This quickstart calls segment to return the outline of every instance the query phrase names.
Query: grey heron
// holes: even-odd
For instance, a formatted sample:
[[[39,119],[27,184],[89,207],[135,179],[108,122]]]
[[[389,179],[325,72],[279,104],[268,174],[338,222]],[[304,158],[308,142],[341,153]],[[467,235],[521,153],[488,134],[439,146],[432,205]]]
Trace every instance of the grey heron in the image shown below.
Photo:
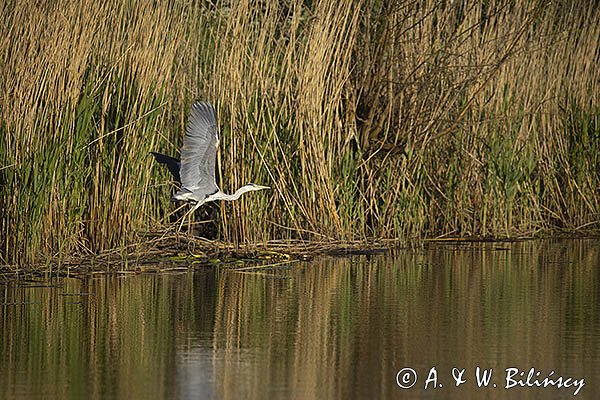
[[[246,192],[267,189],[271,187],[250,183],[241,187],[232,194],[223,193],[216,182],[215,175],[216,158],[219,141],[218,132],[218,126],[215,109],[209,102],[195,102],[191,107],[189,119],[185,134],[181,151],[181,160],[156,152],[150,152],[160,164],[165,164],[176,181],[180,183],[179,189],[171,199],[195,203],[189,214],[193,212],[205,203],[218,200],[234,201]]]

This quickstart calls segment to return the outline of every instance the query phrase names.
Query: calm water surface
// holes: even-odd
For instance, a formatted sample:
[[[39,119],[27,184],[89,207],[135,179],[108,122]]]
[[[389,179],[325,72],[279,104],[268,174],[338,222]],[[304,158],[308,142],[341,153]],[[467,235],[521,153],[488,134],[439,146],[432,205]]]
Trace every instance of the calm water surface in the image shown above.
[[[408,398],[413,399],[599,399],[600,391],[600,243],[596,240],[540,241],[540,242],[453,245],[381,256],[327,259],[253,272],[214,268],[175,275],[133,275],[0,283],[0,399],[352,399]],[[506,387],[509,368],[518,371],[509,384],[519,379],[526,382],[530,368],[534,368],[531,382],[562,378],[571,387]],[[476,367],[493,372],[487,387],[477,387]],[[398,384],[409,386],[413,370],[418,380],[411,389],[402,389]],[[585,385],[574,395],[582,379]],[[456,380],[467,381],[456,387]]]

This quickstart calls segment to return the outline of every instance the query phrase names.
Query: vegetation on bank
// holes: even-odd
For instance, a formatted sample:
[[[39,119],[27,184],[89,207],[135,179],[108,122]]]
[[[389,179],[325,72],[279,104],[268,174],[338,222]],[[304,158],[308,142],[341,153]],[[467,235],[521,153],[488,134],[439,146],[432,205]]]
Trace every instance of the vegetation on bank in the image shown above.
[[[143,240],[142,232],[171,230],[172,210],[168,172],[153,163],[151,149],[177,155],[191,102],[197,98],[213,100],[221,122],[220,185],[228,192],[250,181],[269,185],[274,189],[219,206],[216,216],[219,237],[231,243],[260,242],[275,239],[360,240],[374,238],[410,240],[439,236],[511,237],[556,231],[599,230],[600,213],[600,9],[595,2],[506,1],[302,0],[254,1],[126,1],[109,2],[56,0],[41,2],[6,1],[0,12],[0,258],[6,263],[26,262],[41,257],[78,252],[97,252]]]

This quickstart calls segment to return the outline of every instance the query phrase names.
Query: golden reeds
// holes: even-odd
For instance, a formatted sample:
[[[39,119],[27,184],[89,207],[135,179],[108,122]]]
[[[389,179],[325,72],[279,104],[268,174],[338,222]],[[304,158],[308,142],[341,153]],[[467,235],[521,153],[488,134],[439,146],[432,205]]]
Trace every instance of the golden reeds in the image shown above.
[[[2,7],[0,30],[0,240],[2,257],[7,263],[83,251],[95,252],[136,241],[140,231],[166,229],[171,209],[166,175],[147,155],[151,149],[177,154],[191,101],[198,98],[215,102],[221,123],[220,186],[227,192],[249,181],[271,185],[273,190],[221,205],[217,223],[222,239],[236,243],[281,239],[358,240],[370,238],[400,238],[406,240],[443,235],[509,237],[561,230],[598,229],[600,210],[599,62],[600,12],[596,6],[572,2],[521,1],[362,1],[164,2],[100,2],[82,1],[8,2]]]

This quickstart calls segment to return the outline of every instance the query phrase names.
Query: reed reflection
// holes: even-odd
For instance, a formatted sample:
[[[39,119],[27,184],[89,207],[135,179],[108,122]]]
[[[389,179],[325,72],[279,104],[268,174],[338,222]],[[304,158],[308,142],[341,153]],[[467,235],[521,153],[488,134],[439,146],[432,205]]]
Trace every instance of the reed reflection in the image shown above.
[[[568,244],[534,243],[446,246],[414,254],[403,254],[397,257],[337,259],[276,273],[271,277],[247,274],[228,274],[220,280],[214,338],[216,356],[215,381],[221,398],[261,398],[267,393],[270,398],[287,398],[292,392],[296,398],[385,398],[409,395],[413,398],[458,398],[473,397],[504,398],[508,395],[529,398],[557,395],[561,390],[531,388],[504,390],[479,389],[473,382],[454,390],[450,372],[453,367],[467,368],[471,381],[476,366],[503,371],[511,366],[526,369],[534,367],[547,373],[552,370],[598,380],[599,372],[594,363],[599,357],[598,277],[600,264],[597,245],[592,242],[572,242]],[[448,389],[434,392],[416,388],[405,394],[394,384],[395,373],[407,365],[423,372],[435,365]]]
[[[545,370],[585,377],[589,384],[578,397],[591,396],[593,382],[600,382],[599,244],[592,241],[572,241],[479,245],[474,244],[438,247],[418,252],[402,252],[393,257],[382,256],[333,259],[252,273],[215,269],[178,275],[128,275],[124,277],[71,279],[0,285],[0,399],[48,398],[249,398],[438,398],[543,398],[571,394],[557,389],[478,389],[474,383],[452,388],[451,367],[466,368],[469,374],[476,366],[501,370],[511,367]],[[423,375],[417,387],[403,392],[395,383],[396,372],[409,366],[422,373],[435,364],[445,388],[422,391]]]

